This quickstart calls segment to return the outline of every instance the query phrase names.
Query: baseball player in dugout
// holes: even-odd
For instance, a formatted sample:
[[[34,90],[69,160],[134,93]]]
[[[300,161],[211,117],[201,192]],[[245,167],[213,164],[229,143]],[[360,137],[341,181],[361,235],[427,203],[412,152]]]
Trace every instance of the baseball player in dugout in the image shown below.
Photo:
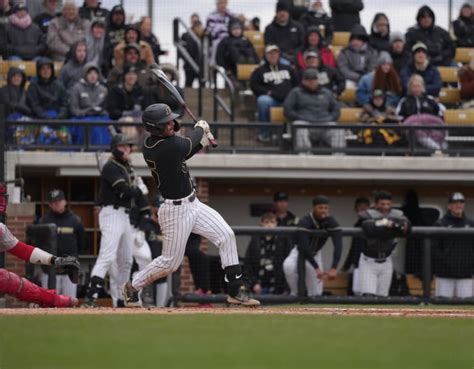
[[[84,227],[80,218],[68,208],[66,198],[64,192],[58,189],[54,189],[48,194],[49,208],[47,213],[39,220],[38,224],[46,224],[51,223],[57,225],[57,236],[56,240],[57,246],[57,256],[63,256],[69,255],[77,257],[82,253],[84,241]],[[66,270],[56,270],[56,291],[60,294],[64,294],[69,296],[76,297],[77,289],[77,283],[73,283],[68,276]],[[49,275],[43,271],[41,278],[42,287],[47,288],[49,280]]]
[[[359,223],[363,230],[366,236],[366,242],[363,244],[359,262],[359,282],[362,296],[388,296],[392,278],[393,270],[391,255],[398,242],[398,237],[405,236],[410,233],[411,229],[410,221],[406,218],[401,210],[392,209],[392,195],[388,192],[384,191],[380,191],[375,194],[374,206],[359,214]]]
[[[99,254],[92,271],[90,285],[85,297],[85,306],[95,307],[98,295],[104,284],[104,278],[108,273],[113,281],[111,285],[116,286],[117,291],[111,291],[112,297],[122,295],[121,290],[123,285],[129,280],[132,264],[132,230],[129,215],[132,204],[137,199],[147,190],[140,178],[134,176],[129,159],[131,148],[135,142],[122,133],[112,137],[111,148],[111,156],[102,169],[100,179],[100,195],[99,204],[101,208],[99,215],[99,225],[101,232],[101,238]],[[123,301],[119,298],[116,303],[118,307],[123,306]]]
[[[26,279],[14,273],[10,272],[6,269],[0,268],[0,293],[11,295],[22,301],[37,304],[43,307],[73,307],[78,304],[78,300],[74,297],[57,294],[55,290],[51,290],[40,287]],[[77,283],[79,269],[80,265],[78,259],[73,256],[67,256],[57,257],[39,248],[24,243],[18,240],[9,230],[4,223],[0,223],[0,253],[7,252],[15,256],[20,259],[33,264],[46,265],[51,265],[66,270],[73,283]],[[1,193],[0,198],[0,213],[5,214],[7,205],[7,195]]]
[[[273,211],[277,216],[278,226],[294,226],[298,223],[298,219],[292,212],[288,210],[289,201],[289,197],[288,193],[281,191],[274,193],[273,200]]]
[[[145,128],[151,135],[145,139],[143,147],[144,158],[150,169],[155,182],[164,200],[158,211],[163,238],[163,246],[162,255],[155,259],[143,270],[136,274],[132,282],[125,283],[123,291],[125,306],[140,306],[139,291],[156,280],[172,273],[181,265],[188,239],[191,232],[201,235],[218,247],[228,286],[228,304],[258,306],[260,302],[251,298],[243,283],[242,272],[238,257],[235,234],[218,212],[198,200],[186,163],[196,152],[209,145],[210,126],[203,120],[198,121],[187,137],[181,137],[176,134],[180,127],[176,119],[178,115],[172,112],[167,104],[154,104],[147,107],[143,113],[142,120]]]
[[[322,295],[323,289],[323,279],[326,274],[330,280],[336,278],[337,274],[337,266],[341,257],[342,245],[342,232],[338,223],[334,217],[329,214],[329,200],[326,196],[318,195],[312,200],[313,208],[310,213],[301,218],[298,224],[298,227],[314,230],[316,229],[327,230],[332,240],[334,248],[333,257],[331,267],[327,273],[323,273],[321,250],[327,242],[328,236],[317,236],[304,232],[297,232],[295,240],[296,244],[284,262],[283,267],[286,279],[289,286],[291,295],[298,296],[298,259],[299,253],[303,253],[305,260],[305,277],[307,293],[308,296],[318,296]]]

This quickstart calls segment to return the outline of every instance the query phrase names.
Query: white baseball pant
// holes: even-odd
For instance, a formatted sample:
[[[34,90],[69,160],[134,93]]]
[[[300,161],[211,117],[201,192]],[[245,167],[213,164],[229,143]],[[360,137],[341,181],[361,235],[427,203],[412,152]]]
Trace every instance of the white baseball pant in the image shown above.
[[[77,297],[77,284],[74,284],[70,279],[68,275],[60,274],[56,274],[56,286],[55,290],[56,290],[58,294],[74,297]],[[41,286],[46,289],[48,289],[49,275],[45,273],[41,273]]]
[[[298,261],[299,251],[295,246],[283,263],[283,268],[286,280],[290,288],[290,293],[293,297],[298,295]],[[308,296],[321,296],[323,291],[323,280],[317,278],[314,267],[307,261],[305,263],[305,279],[307,292]],[[321,250],[316,253],[314,259],[322,271],[322,259]]]
[[[101,240],[99,254],[93,269],[91,275],[104,278],[108,272],[112,280],[114,280],[115,292],[111,290],[111,295],[116,297],[121,296],[121,287],[129,280],[132,263],[132,246],[133,240],[131,236],[132,232],[128,213],[126,213],[124,208],[115,209],[111,206],[104,206],[99,213],[99,225],[101,232]]]
[[[435,277],[436,284],[435,289],[435,296],[440,297],[453,298],[451,297],[465,298],[474,297],[474,288],[473,279],[471,278],[462,279],[446,278]]]
[[[141,289],[155,280],[166,276],[178,269],[182,262],[187,241],[191,232],[198,234],[208,239],[218,248],[223,268],[239,263],[235,235],[233,231],[218,212],[196,199],[190,201],[195,195],[194,193],[184,198],[176,200],[165,200],[163,204],[158,211],[159,222],[163,235],[163,246],[162,255],[156,258],[144,269],[135,275],[132,284],[134,288]],[[181,205],[176,205],[172,202],[181,201]]]
[[[360,276],[360,272],[359,268],[354,268],[352,278],[352,289],[355,296],[359,296],[361,295]]]
[[[388,296],[393,273],[393,265],[391,256],[387,257],[385,261],[381,263],[376,262],[374,258],[369,257],[363,254],[361,254],[359,261],[359,274],[360,290],[361,294],[370,294],[380,296]]]

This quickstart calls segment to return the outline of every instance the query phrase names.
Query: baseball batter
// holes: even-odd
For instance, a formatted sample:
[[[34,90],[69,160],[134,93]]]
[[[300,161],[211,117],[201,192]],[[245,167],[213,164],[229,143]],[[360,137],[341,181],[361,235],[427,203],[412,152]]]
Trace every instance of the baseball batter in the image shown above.
[[[139,300],[138,292],[147,285],[158,279],[168,275],[174,271],[181,265],[187,241],[191,232],[197,233],[208,239],[219,248],[219,252],[226,279],[228,283],[228,303],[237,305],[256,306],[260,304],[257,300],[250,298],[248,292],[244,287],[242,281],[242,270],[239,264],[235,235],[230,227],[218,212],[202,203],[197,199],[193,184],[185,162],[201,149],[209,144],[207,137],[209,126],[205,121],[198,121],[188,137],[180,137],[174,133],[180,129],[179,123],[175,119],[179,116],[173,113],[167,104],[153,104],[145,109],[142,118],[145,128],[151,135],[145,139],[143,150],[144,159],[149,167],[158,189],[165,200],[158,212],[160,225],[163,233],[163,246],[162,255],[155,259],[143,270],[124,286],[124,301],[126,306],[139,306]]]

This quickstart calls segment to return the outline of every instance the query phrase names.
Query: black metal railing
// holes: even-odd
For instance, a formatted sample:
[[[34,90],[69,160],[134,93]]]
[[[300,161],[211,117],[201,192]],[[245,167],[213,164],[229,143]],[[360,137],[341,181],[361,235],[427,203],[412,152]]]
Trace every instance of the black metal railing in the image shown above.
[[[213,120],[216,121],[218,120],[218,111],[220,107],[224,111],[232,123],[235,118],[235,98],[236,90],[234,84],[227,74],[224,68],[214,64],[211,68],[213,75],[214,84],[213,91]],[[228,97],[229,103],[227,103],[223,97],[219,95],[218,82],[217,83],[218,77],[222,78],[224,82],[225,89]]]

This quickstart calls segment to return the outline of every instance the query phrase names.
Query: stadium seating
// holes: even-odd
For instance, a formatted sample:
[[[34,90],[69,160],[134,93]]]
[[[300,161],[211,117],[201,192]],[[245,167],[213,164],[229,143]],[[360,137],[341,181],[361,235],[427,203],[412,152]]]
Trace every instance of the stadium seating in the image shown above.
[[[474,55],[474,48],[456,48],[455,61],[459,63],[469,63],[470,61],[471,56]]]
[[[332,45],[335,46],[340,46],[344,47],[348,45],[349,44],[350,36],[350,32],[334,32],[333,35]]]
[[[260,60],[263,58],[264,54],[264,50],[265,46],[264,41],[264,36],[262,32],[258,31],[244,31],[244,35],[253,45],[258,56]]]
[[[340,52],[344,47],[345,46],[339,46],[341,45],[336,46],[334,45],[330,45],[330,48],[335,58],[337,59],[338,56]]]
[[[355,89],[345,89],[341,95],[339,99],[340,101],[345,103],[352,104],[356,102],[356,94],[357,90]]]
[[[237,79],[240,81],[249,81],[250,77],[253,72],[259,65],[260,64],[238,64],[237,67]]]
[[[459,125],[474,125],[474,109],[469,110],[453,109],[447,109],[444,114],[444,117],[446,124]]]
[[[341,108],[341,113],[340,117],[338,121],[340,123],[354,123],[359,122],[361,113],[362,113],[362,108]],[[270,116],[271,122],[276,123],[283,123],[287,121],[287,118],[285,117],[283,107],[272,107],[270,112]]]
[[[273,123],[283,123],[287,121],[287,119],[285,115],[284,116],[284,111],[283,107],[272,107],[270,111],[270,121]]]
[[[457,83],[458,81],[458,68],[456,67],[438,67],[438,70],[441,76],[442,82],[445,83]]]
[[[442,104],[449,105],[455,105],[460,103],[461,102],[460,91],[459,89],[453,88],[442,88],[439,95],[439,99]]]
[[[0,61],[0,79],[6,79],[7,74],[10,67],[16,67],[23,70],[27,77],[31,77],[36,76],[36,62],[32,61],[7,61],[3,60],[5,61]],[[58,75],[63,65],[63,62],[58,62],[54,62],[55,70],[55,74]]]

